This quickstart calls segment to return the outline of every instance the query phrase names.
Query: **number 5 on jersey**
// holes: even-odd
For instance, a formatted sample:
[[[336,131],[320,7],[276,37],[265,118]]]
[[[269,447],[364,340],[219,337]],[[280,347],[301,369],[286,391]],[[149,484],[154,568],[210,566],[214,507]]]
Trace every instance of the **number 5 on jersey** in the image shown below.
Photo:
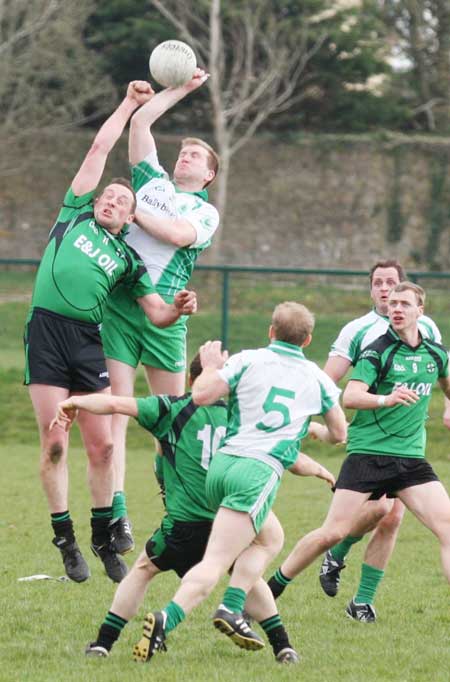
[[[270,417],[269,421],[272,422],[268,424],[263,421],[261,421],[256,424],[256,428],[270,433],[276,431],[285,426],[291,423],[291,418],[288,405],[286,403],[295,399],[295,392],[290,390],[276,387],[272,387],[269,392],[262,406],[263,409],[268,415],[273,412],[277,413],[281,416],[274,415],[275,419]],[[278,421],[280,423],[274,425],[274,421]]]

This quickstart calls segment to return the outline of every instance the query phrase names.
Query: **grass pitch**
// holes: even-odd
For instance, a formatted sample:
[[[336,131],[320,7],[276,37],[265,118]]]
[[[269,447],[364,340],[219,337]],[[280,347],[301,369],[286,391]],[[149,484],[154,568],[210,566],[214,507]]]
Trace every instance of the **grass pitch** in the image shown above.
[[[27,392],[21,385],[22,359],[21,339],[32,275],[12,273],[0,281],[0,337],[3,351],[0,361],[0,409],[2,429],[0,452],[2,491],[0,498],[0,595],[3,612],[0,645],[0,680],[7,682],[125,682],[144,679],[203,682],[236,680],[250,682],[295,679],[322,682],[399,682],[448,681],[450,665],[448,637],[450,623],[449,589],[441,572],[436,539],[407,513],[394,554],[376,600],[378,619],[374,625],[358,624],[344,617],[345,606],[356,590],[365,541],[353,546],[337,597],[330,599],[322,593],[318,579],[319,561],[293,582],[278,603],[293,644],[302,656],[301,664],[293,668],[276,665],[269,646],[261,652],[243,652],[212,627],[211,618],[226,582],[169,637],[167,654],[157,654],[148,666],[131,661],[132,645],[140,638],[142,618],[146,611],[163,606],[170,598],[177,584],[176,576],[167,574],[153,580],[140,615],[126,627],[108,660],[84,658],[84,645],[93,639],[111,603],[115,588],[89,549],[89,498],[85,480],[86,460],[75,429],[70,454],[70,507],[81,546],[93,574],[85,584],[50,582],[17,582],[20,577],[43,573],[57,577],[64,573],[58,551],[52,545],[48,514],[37,471],[38,449],[37,432]],[[307,356],[323,364],[330,343],[344,322],[367,310],[367,292],[312,286],[310,282],[252,283],[242,278],[235,281],[231,290],[230,350],[264,344],[271,309],[278,300],[295,299],[304,301],[317,315],[316,334]],[[151,437],[133,423],[130,429],[127,485],[129,508],[139,549],[163,515],[152,472],[153,446]],[[327,510],[331,493],[322,481],[285,475],[275,507],[286,533],[285,548],[273,567],[279,565],[299,536],[320,524]],[[204,339],[217,337],[220,331],[220,314],[214,304],[221,293],[215,282],[205,278],[197,283],[202,310],[190,323],[190,355]],[[437,391],[432,400],[428,430],[428,456],[445,485],[450,489],[450,438],[441,421],[443,398]],[[303,448],[337,474],[345,449],[305,441]],[[450,338],[446,297],[438,293],[430,296],[430,312],[440,326],[447,342]],[[144,378],[139,376],[136,393],[146,394]],[[138,550],[126,560],[131,564]]]

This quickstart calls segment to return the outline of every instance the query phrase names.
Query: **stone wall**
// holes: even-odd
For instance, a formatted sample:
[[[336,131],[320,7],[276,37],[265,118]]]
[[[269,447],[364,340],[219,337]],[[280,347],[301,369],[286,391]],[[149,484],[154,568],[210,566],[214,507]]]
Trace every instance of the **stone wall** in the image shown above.
[[[450,270],[450,203],[449,170],[450,140],[429,138],[374,138],[317,136],[290,143],[259,138],[248,144],[234,160],[229,187],[227,214],[222,237],[221,263],[294,267],[366,268],[368,264],[381,257],[397,257],[409,268]],[[65,190],[88,147],[91,137],[83,133],[47,138],[43,136],[33,150],[19,150],[20,158],[10,162],[10,172],[3,175],[0,185],[0,257],[38,258],[44,248],[49,228],[55,218]],[[127,173],[125,140],[116,151],[108,165],[105,178]],[[158,139],[161,161],[170,169],[177,150],[177,138]]]

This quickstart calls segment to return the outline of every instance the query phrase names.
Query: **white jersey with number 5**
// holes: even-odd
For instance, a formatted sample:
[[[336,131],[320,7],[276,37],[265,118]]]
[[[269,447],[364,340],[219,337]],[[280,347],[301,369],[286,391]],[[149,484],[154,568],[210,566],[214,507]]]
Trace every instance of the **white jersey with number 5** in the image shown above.
[[[306,359],[301,349],[297,346],[275,340],[266,348],[254,350],[245,350],[229,358],[219,373],[222,379],[228,383],[230,390],[228,409],[228,423],[226,435],[220,447],[222,453],[258,459],[267,462],[281,476],[283,469],[292,465],[297,457],[301,438],[307,434],[310,417],[326,413],[338,403],[340,391],[329,377],[314,363]]]

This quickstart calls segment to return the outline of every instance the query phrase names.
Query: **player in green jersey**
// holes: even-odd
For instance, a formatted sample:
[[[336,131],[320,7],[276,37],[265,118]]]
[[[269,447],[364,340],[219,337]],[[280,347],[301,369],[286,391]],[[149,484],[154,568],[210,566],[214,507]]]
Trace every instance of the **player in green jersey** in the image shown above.
[[[137,107],[149,101],[153,94],[150,83],[135,81],[128,86],[127,95],[100,129],[71,184],[46,247],[36,279],[30,312],[25,330],[26,360],[25,382],[28,386],[40,431],[41,447],[40,474],[50,511],[55,546],[60,550],[67,574],[74,581],[81,582],[89,578],[89,569],[77,545],[68,506],[68,469],[67,464],[68,434],[58,427],[50,431],[49,426],[58,402],[71,394],[108,390],[109,382],[99,331],[105,301],[115,286],[122,282],[156,324],[169,325],[184,314],[195,311],[195,295],[191,292],[180,292],[178,299],[169,305],[157,294],[143,264],[136,253],[123,241],[124,227],[134,219],[135,194],[128,180],[117,179],[108,184],[94,201],[94,193],[101,179],[108,155]],[[93,504],[91,520],[93,552],[102,560],[109,578],[117,582],[126,574],[126,566],[111,543],[111,532],[113,481],[111,423],[109,417],[96,418],[82,412],[79,424],[88,457],[88,480]]]
[[[384,576],[387,565],[394,549],[404,514],[404,505],[398,498],[394,500],[384,496],[378,500],[371,500],[366,503],[360,517],[348,536],[326,553],[321,566],[319,577],[322,588],[328,596],[333,597],[337,594],[340,583],[340,574],[345,565],[345,560],[353,544],[359,542],[365,534],[374,529],[364,555],[361,571],[361,579],[354,599],[361,604],[364,598],[367,604],[373,605],[376,592]],[[324,370],[335,382],[340,381],[357,361],[362,351],[372,342],[387,331],[389,325],[388,310],[388,298],[390,290],[406,277],[400,262],[391,259],[376,262],[369,272],[370,294],[374,308],[366,314],[351,321],[345,325],[332,345]],[[423,314],[418,321],[420,331],[423,336],[437,342],[441,342],[441,334],[434,321]],[[271,588],[276,598],[282,593],[289,581],[279,568],[269,582]],[[450,426],[447,400],[444,415],[444,425]],[[361,607],[357,613],[362,613]]]
[[[160,474],[164,483],[166,514],[160,527],[147,542],[145,549],[118,588],[110,610],[101,626],[96,640],[87,647],[87,655],[107,656],[126,623],[135,616],[149,583],[159,573],[172,569],[181,577],[202,558],[215,514],[205,502],[205,481],[211,459],[226,431],[227,413],[225,403],[219,401],[210,406],[198,407],[193,403],[191,393],[181,397],[165,396],[151,396],[145,399],[100,395],[73,397],[58,406],[57,420],[65,428],[74,420],[78,409],[82,408],[96,414],[124,413],[136,418],[141,426],[156,436],[162,445],[162,456],[156,456],[162,470]],[[285,630],[280,621],[273,599],[262,583],[249,597],[248,609],[266,630],[278,662],[295,662],[296,655],[290,644]],[[302,453],[292,470],[299,475],[315,475],[333,484],[335,480],[328,471]],[[189,385],[202,372],[198,354],[190,364]]]
[[[199,138],[183,139],[172,180],[160,164],[152,131],[153,124],[179,101],[202,85],[207,79],[205,72],[198,68],[192,79],[185,85],[160,91],[131,118],[129,140],[129,160],[132,167],[132,182],[137,195],[136,218],[126,237],[126,241],[137,251],[144,262],[158,293],[170,304],[178,291],[186,287],[199,254],[208,247],[219,222],[217,210],[209,203],[207,189],[218,172],[218,157],[212,148]],[[160,329],[147,320],[126,289],[118,288],[108,304],[102,328],[102,337],[113,394],[133,396],[136,370],[139,363],[143,365],[149,387],[154,394],[182,395],[184,391],[185,374],[186,334],[187,330],[185,319],[180,319],[168,328]],[[125,494],[126,433],[128,417],[116,414],[113,418],[115,485],[113,508],[115,544],[122,554],[133,549],[133,539],[127,513]]]
[[[418,321],[423,313],[425,296],[421,288],[411,282],[403,282],[395,286],[389,293],[388,302],[389,327],[387,332],[362,351],[344,393],[344,406],[357,410],[349,430],[347,459],[343,463],[336,485],[336,491],[324,524],[301,539],[281,566],[282,573],[290,581],[324,551],[334,545],[347,535],[360,515],[367,500],[380,498],[384,495],[397,496],[418,519],[435,534],[440,544],[443,572],[450,582],[450,501],[446,491],[425,458],[425,425],[432,388],[437,380],[445,394],[450,399],[450,385],[447,350],[421,334]],[[353,599],[347,607],[347,614],[354,619],[369,622],[375,621],[375,612],[369,603],[357,604]]]
[[[228,358],[219,341],[206,343],[200,351],[203,370],[193,386],[193,400],[200,405],[213,404],[220,396],[229,395],[229,415],[226,435],[212,461],[206,480],[207,503],[217,512],[203,560],[185,575],[172,601],[163,610],[147,614],[143,640],[138,644],[143,658],[148,660],[163,647],[166,636],[199,604],[210,594],[220,578],[232,567],[230,581],[222,602],[212,619],[215,627],[241,645],[250,648],[261,648],[256,638],[250,634],[242,613],[247,596],[258,582],[273,555],[273,538],[278,521],[271,511],[284,469],[290,468],[296,461],[300,440],[308,431],[310,417],[314,414],[323,414],[331,440],[340,442],[346,438],[346,419],[338,402],[339,390],[325,373],[304,357],[302,349],[310,343],[315,319],[303,305],[287,301],[275,308],[269,330],[270,346],[266,348],[244,351]]]

